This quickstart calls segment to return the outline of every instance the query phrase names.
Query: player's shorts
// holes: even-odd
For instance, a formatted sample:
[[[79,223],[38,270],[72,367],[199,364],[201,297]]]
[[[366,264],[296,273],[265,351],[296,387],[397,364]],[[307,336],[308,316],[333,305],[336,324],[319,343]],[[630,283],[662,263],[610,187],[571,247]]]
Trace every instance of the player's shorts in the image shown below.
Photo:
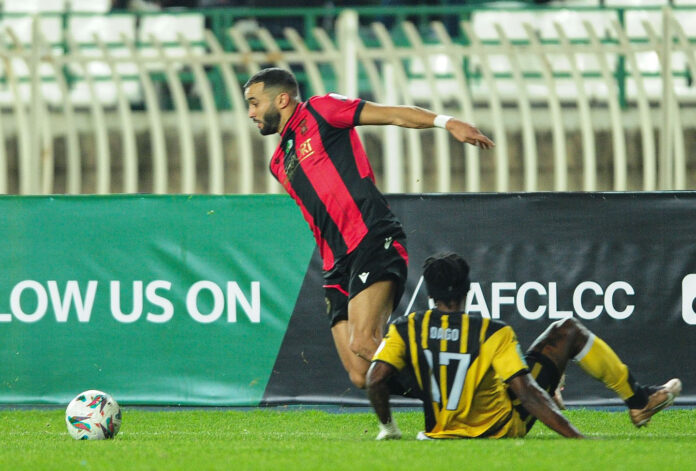
[[[552,396],[553,396],[560,382],[561,374],[554,362],[544,355],[538,352],[531,351],[526,353],[525,358],[531,374],[539,386]],[[513,423],[507,436],[510,437],[521,437],[525,435],[530,431],[537,418],[524,408],[511,390],[508,387],[508,394],[512,400],[513,408]]]
[[[386,280],[393,280],[397,286],[394,299],[394,308],[397,306],[404,291],[407,274],[408,257],[405,236],[402,231],[391,236],[367,236],[354,251],[339,260],[331,270],[324,272],[324,281],[325,299],[327,306],[327,314],[332,328],[339,321],[348,320],[348,301],[375,282]]]

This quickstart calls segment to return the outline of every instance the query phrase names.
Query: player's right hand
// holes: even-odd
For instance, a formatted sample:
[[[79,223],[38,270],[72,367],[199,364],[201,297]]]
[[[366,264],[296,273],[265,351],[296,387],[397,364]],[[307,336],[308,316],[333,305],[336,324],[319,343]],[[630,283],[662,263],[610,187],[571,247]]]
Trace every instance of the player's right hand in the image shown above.
[[[446,122],[446,128],[455,138],[461,142],[477,146],[483,149],[490,149],[495,146],[494,142],[482,133],[477,127],[473,125],[454,118],[453,118]]]

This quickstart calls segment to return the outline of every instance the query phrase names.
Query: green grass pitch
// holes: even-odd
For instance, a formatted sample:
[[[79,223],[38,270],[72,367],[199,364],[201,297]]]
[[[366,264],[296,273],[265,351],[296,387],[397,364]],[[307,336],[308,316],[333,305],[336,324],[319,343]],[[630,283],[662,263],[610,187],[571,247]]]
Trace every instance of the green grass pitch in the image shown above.
[[[195,470],[318,470],[327,471],[350,470],[488,470],[675,470],[696,469],[696,409],[671,409],[656,415],[648,427],[634,429],[626,412],[574,409],[564,412],[592,440],[580,441],[563,439],[538,422],[526,439],[415,441],[415,435],[422,427],[422,414],[415,411],[396,411],[395,417],[404,435],[402,441],[376,442],[376,419],[371,413],[346,411],[341,413],[293,408],[277,408],[250,410],[189,409],[154,411],[124,406],[122,430],[113,441],[74,441],[66,431],[63,409],[20,410],[0,409],[0,470]]]

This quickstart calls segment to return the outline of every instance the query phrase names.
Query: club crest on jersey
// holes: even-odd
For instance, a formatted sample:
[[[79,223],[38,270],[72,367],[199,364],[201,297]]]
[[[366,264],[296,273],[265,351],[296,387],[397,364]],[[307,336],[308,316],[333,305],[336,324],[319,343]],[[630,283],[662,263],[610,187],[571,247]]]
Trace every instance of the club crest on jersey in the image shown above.
[[[291,138],[287,143],[285,147],[284,169],[286,175],[289,180],[292,180],[293,177],[298,165],[299,161],[294,148],[294,142]]]
[[[306,124],[306,119],[302,119],[299,124],[301,134],[305,135],[308,131],[307,122]]]

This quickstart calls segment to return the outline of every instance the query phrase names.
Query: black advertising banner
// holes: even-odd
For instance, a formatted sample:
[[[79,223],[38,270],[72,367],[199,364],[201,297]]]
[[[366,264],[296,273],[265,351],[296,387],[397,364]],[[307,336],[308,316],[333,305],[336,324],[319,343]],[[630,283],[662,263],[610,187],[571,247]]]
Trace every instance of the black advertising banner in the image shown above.
[[[472,288],[467,301],[467,311],[502,320],[514,328],[524,349],[553,321],[573,315],[615,350],[637,380],[646,384],[660,384],[673,377],[681,377],[685,388],[677,404],[696,404],[696,370],[690,366],[696,355],[696,192],[667,192],[663,193],[551,193],[427,195],[394,195],[387,198],[406,228],[410,261],[408,286],[395,315],[404,314],[418,284],[425,257],[439,251],[455,251],[466,257],[471,267]],[[367,405],[364,392],[352,387],[336,355],[324,309],[319,258],[316,251],[309,266],[262,403],[319,403]],[[621,404],[614,394],[574,365],[569,366],[564,397],[569,404],[602,405]],[[428,301],[422,286],[415,296],[412,310],[428,308]],[[404,404],[415,404],[408,400],[399,400]]]

